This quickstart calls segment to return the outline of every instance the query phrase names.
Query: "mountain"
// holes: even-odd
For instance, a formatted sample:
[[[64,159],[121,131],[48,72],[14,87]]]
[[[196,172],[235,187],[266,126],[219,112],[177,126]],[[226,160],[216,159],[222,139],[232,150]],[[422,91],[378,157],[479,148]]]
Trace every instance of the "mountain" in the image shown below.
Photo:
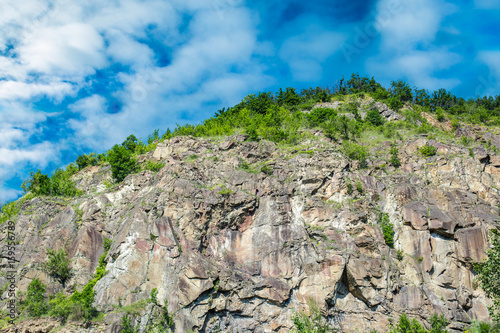
[[[487,306],[492,304],[478,284],[473,266],[487,258],[489,231],[499,227],[500,141],[497,127],[461,124],[454,129],[451,121],[423,111],[414,119],[409,118],[419,107],[410,105],[396,111],[363,95],[349,99],[318,103],[309,110],[294,112],[310,118],[335,111],[335,116],[362,123],[381,121],[382,126],[366,126],[361,133],[329,134],[326,127],[296,128],[299,138],[294,142],[261,139],[265,130],[257,126],[255,139],[252,128],[227,135],[204,137],[185,135],[156,138],[150,151],[136,155],[137,168],[118,183],[113,178],[113,165],[105,161],[81,168],[70,177],[78,191],[71,196],[27,195],[13,205],[19,210],[9,214],[3,209],[2,242],[9,242],[9,226],[15,225],[15,286],[21,293],[17,295],[17,310],[23,313],[14,326],[7,324],[8,316],[4,315],[4,332],[48,332],[55,329],[64,332],[172,331],[181,332],[288,332],[309,314],[321,314],[323,323],[344,332],[385,332],[404,313],[429,327],[433,315],[444,316],[450,332],[463,332],[473,320],[491,321]],[[8,273],[0,277],[6,307],[10,303]],[[53,315],[29,320],[30,304]],[[45,292],[33,292],[35,279],[45,286]],[[4,268],[10,267],[8,254],[1,259]]]

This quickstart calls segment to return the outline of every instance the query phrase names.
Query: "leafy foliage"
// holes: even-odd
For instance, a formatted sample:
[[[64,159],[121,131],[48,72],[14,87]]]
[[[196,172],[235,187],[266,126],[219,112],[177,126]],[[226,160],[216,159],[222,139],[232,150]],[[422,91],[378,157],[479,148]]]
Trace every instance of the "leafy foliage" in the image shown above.
[[[57,279],[64,285],[71,275],[70,260],[68,259],[66,251],[62,249],[56,252],[55,250],[51,249],[47,249],[47,254],[48,260],[43,265],[44,270],[51,276]]]
[[[15,217],[19,212],[23,203],[27,201],[32,199],[34,196],[33,194],[28,194],[16,201],[13,201],[2,206],[0,212],[0,225],[9,220]]]
[[[367,112],[366,118],[365,120],[375,126],[380,126],[384,124],[384,119],[377,110],[371,110]]]
[[[35,317],[39,317],[47,313],[48,308],[47,305],[45,291],[46,293],[46,288],[44,284],[37,278],[32,280],[27,289],[27,294],[23,309],[24,308],[30,316]]]
[[[343,152],[349,159],[353,160],[357,160],[361,162],[361,163],[365,163],[369,155],[368,151],[368,147],[358,144],[350,142],[344,141],[343,144],[343,149],[342,147]]]
[[[438,149],[433,146],[429,145],[424,145],[426,146],[422,146],[419,150],[420,154],[425,157],[430,157],[435,155]]]
[[[75,183],[70,178],[79,170],[75,164],[71,163],[65,170],[61,169],[56,169],[50,177],[38,170],[35,172],[31,171],[29,177],[25,180],[21,186],[26,193],[30,192],[36,195],[47,195],[69,197],[76,196],[81,193],[76,187]]]
[[[159,162],[147,161],[145,165],[144,164],[144,169],[154,172],[159,172],[165,165],[165,163],[161,162]]]
[[[391,156],[390,161],[391,165],[392,165],[397,168],[402,165],[398,155],[399,151],[396,146],[392,145],[390,149],[390,154]]]
[[[127,139],[123,146],[115,145],[108,153],[108,159],[111,166],[112,176],[116,182],[120,182],[124,180],[126,176],[137,171],[138,167],[136,161],[132,156],[131,150],[130,146],[135,148],[134,141]]]
[[[431,326],[431,330],[427,330],[424,326],[415,319],[409,319],[404,312],[399,318],[398,324],[391,323],[388,333],[448,333],[448,330],[446,330],[446,326],[449,324],[442,314],[440,317],[436,314],[433,315],[430,320]]]
[[[294,324],[294,329],[290,332],[297,333],[323,333],[336,332],[336,330],[330,326],[327,322],[323,317],[319,308],[317,304],[314,300],[310,299],[308,302],[309,310],[309,316],[304,312],[296,313],[292,316],[292,320]]]
[[[500,322],[500,245],[500,232],[494,229],[491,233],[491,242],[492,246],[488,251],[488,256],[486,260],[481,263],[476,265],[477,277],[480,282],[483,289],[488,297],[493,300],[493,305],[489,308],[490,314],[496,322]]]
[[[390,221],[389,216],[387,213],[380,213],[379,216],[380,225],[382,230],[385,242],[389,247],[393,248],[394,246],[394,234],[393,225]]]

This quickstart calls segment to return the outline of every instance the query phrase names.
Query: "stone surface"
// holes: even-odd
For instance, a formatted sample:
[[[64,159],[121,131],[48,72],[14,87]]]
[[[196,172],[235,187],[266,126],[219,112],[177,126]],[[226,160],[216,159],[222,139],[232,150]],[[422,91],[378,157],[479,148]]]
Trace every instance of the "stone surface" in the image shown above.
[[[404,312],[427,323],[433,313],[441,313],[452,322],[450,327],[458,333],[470,318],[488,319],[488,301],[481,290],[475,288],[471,264],[485,259],[488,243],[488,231],[499,226],[499,157],[490,150],[477,148],[473,158],[465,148],[420,137],[401,143],[399,155],[402,165],[399,169],[370,167],[361,169],[342,155],[329,140],[307,141],[300,147],[284,148],[269,142],[247,142],[244,135],[212,140],[188,137],[178,137],[159,144],[154,152],[141,158],[163,161],[166,166],[157,173],[143,171],[127,177],[121,184],[108,188],[104,184],[110,177],[109,165],[85,168],[75,176],[75,182],[88,194],[74,199],[36,198],[26,202],[16,220],[16,232],[23,249],[16,254],[19,265],[16,284],[23,293],[35,276],[49,285],[48,292],[52,295],[60,291],[67,293],[86,284],[94,272],[103,251],[103,240],[108,237],[113,242],[105,260],[107,274],[96,284],[94,305],[106,315],[104,321],[89,328],[68,325],[61,329],[73,332],[119,332],[122,314],[115,310],[119,304],[132,307],[149,298],[152,290],[156,287],[158,303],[174,315],[175,331],[226,332],[288,332],[293,326],[291,317],[295,311],[307,310],[310,300],[315,301],[332,324],[345,332],[376,330],[383,333],[389,324],[388,319]],[[73,275],[64,287],[40,270],[48,249],[65,249],[70,256]],[[386,213],[394,227],[394,249],[387,247],[380,225],[380,213]],[[48,332],[51,320],[23,322],[16,327],[27,332]],[[156,308],[149,304],[135,320],[142,331]],[[424,159],[417,149],[427,144],[438,148],[438,155]],[[264,164],[270,166],[271,172],[260,172]],[[3,225],[1,238],[5,241],[6,229]]]

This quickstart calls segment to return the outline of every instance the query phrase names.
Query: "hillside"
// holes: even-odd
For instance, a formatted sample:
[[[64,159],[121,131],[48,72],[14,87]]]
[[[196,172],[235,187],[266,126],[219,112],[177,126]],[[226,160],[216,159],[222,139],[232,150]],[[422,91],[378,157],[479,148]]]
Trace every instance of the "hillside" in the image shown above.
[[[403,94],[378,98],[388,90],[376,85],[368,91],[336,96],[327,90],[321,97],[294,101],[295,93],[283,92],[283,100],[254,96],[197,126],[183,126],[160,137],[156,130],[146,145],[133,137],[101,156],[85,154],[76,164],[49,177],[35,172],[25,184],[28,195],[2,209],[2,242],[8,242],[8,227],[15,224],[15,278],[21,315],[11,327],[5,314],[3,331],[48,332],[117,332],[121,330],[192,332],[290,332],[296,325],[297,314],[318,308],[329,326],[345,332],[388,332],[391,317],[396,320],[404,313],[429,328],[432,315],[444,315],[450,332],[463,332],[474,321],[492,321],[487,307],[491,304],[475,277],[474,264],[485,260],[490,240],[489,231],[500,226],[500,138],[493,110],[482,124],[472,124],[477,114],[454,114],[450,111],[460,103],[436,108],[406,101]],[[47,288],[41,299],[35,300],[26,291],[36,278]],[[30,304],[45,311],[40,319],[30,319]],[[0,278],[4,299],[10,299],[6,274]],[[65,256],[70,259],[69,272],[63,272]],[[8,256],[3,256],[2,265],[9,266]]]

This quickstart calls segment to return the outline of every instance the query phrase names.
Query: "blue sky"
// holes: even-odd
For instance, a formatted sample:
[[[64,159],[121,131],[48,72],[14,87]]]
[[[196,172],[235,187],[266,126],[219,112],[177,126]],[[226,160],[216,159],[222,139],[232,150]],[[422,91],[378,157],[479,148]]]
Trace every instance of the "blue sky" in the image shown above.
[[[445,1],[441,0],[345,0],[338,1],[216,0],[111,0],[107,1],[33,0],[3,0],[0,8],[0,204],[21,195],[20,184],[30,171],[39,168],[47,172],[71,162],[81,153],[101,152],[122,141],[130,134],[145,138],[157,127],[161,133],[177,124],[197,123],[212,115],[221,107],[234,105],[248,94],[260,91],[275,91],[280,87],[326,86],[354,72],[375,78],[386,86],[393,80],[404,79],[412,85],[431,90],[443,87],[462,97],[500,94],[500,0]]]

